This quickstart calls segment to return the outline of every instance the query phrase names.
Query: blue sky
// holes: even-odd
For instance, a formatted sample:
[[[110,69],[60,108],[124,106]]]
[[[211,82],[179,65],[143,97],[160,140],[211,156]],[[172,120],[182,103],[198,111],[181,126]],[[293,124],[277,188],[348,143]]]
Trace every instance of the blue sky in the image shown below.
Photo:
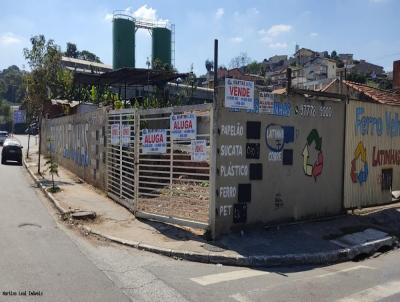
[[[113,10],[123,9],[137,17],[168,20],[176,25],[176,66],[180,72],[189,71],[192,63],[196,74],[205,74],[204,60],[213,58],[213,40],[218,37],[220,48],[220,63],[228,66],[231,58],[245,52],[253,59],[260,61],[276,54],[293,54],[296,43],[301,46],[319,51],[336,49],[338,53],[354,53],[356,59],[364,59],[383,66],[387,70],[391,70],[393,60],[400,59],[400,0],[279,0],[213,1],[209,0],[197,1],[170,0],[160,1],[146,1],[44,0],[29,1],[17,0],[0,0],[0,70],[12,64],[22,67],[25,63],[22,53],[22,48],[28,46],[30,37],[37,34],[43,34],[48,38],[53,38],[64,50],[66,42],[70,41],[76,43],[79,49],[86,49],[97,54],[104,63],[112,64],[112,24],[109,17]],[[139,30],[136,37],[136,67],[145,67],[146,58],[151,55],[151,42],[149,34],[144,30]]]

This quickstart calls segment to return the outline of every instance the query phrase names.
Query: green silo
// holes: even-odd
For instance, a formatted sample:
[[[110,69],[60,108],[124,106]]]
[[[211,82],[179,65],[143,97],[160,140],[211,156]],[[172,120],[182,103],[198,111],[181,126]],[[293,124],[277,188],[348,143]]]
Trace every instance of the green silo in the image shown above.
[[[156,59],[160,60],[164,64],[168,64],[172,67],[171,60],[171,38],[172,34],[171,30],[167,28],[156,27],[152,29],[152,61],[156,60]]]
[[[117,69],[127,67],[135,67],[135,26],[134,19],[127,16],[120,16],[114,16],[113,21],[113,69]]]

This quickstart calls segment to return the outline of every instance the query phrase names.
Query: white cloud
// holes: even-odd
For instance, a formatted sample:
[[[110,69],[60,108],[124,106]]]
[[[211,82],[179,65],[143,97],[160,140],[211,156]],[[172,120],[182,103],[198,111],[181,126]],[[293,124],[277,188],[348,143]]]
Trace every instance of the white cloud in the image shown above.
[[[315,32],[311,32],[313,33],[310,33],[310,37],[313,38],[317,37],[319,34]]]
[[[274,42],[276,43],[271,43],[268,45],[270,48],[279,49],[283,49],[288,47],[288,44],[286,42],[280,43],[282,42]]]
[[[147,6],[147,4],[145,4],[132,13],[132,15],[136,18],[147,20],[151,20],[154,21],[158,19],[156,9]],[[128,11],[131,11],[131,8],[129,8]]]
[[[287,48],[287,43],[285,42],[280,42],[276,41],[276,38],[281,35],[281,34],[290,32],[293,28],[291,25],[283,24],[276,24],[278,25],[274,25],[267,29],[262,29],[258,30],[258,34],[262,37],[259,39],[263,42],[268,44],[268,47],[273,48]]]
[[[105,21],[112,21],[113,17],[113,14],[109,13],[107,13],[104,18]]]
[[[14,44],[18,44],[22,42],[22,39],[14,34],[10,32],[8,32],[1,35],[0,36],[0,44],[4,46],[12,45]]]
[[[168,23],[168,20],[159,18],[157,14],[157,10],[145,4],[137,9],[138,10],[134,10],[130,7],[129,7],[124,10],[124,13],[138,19],[142,19],[148,21],[158,22],[163,23]],[[107,21],[111,21],[113,17],[113,14],[109,13],[107,13],[104,18]]]
[[[277,24],[279,25],[274,25],[270,27],[267,31],[267,34],[272,37],[275,37],[283,33],[286,33],[291,31],[292,30],[292,26],[291,25],[281,24]]]
[[[223,17],[224,13],[224,9],[222,8],[218,8],[215,14],[216,18],[219,19]]]
[[[242,37],[238,37],[239,36],[235,37],[233,37],[229,40],[232,42],[235,43],[241,43],[243,42],[243,38]]]

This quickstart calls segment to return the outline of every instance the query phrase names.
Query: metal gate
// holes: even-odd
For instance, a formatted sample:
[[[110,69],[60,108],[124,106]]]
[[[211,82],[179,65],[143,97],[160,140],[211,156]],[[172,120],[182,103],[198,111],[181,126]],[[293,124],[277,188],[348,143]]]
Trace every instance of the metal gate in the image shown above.
[[[132,211],[134,210],[135,190],[135,118],[136,112],[132,109],[127,109],[125,110],[114,110],[109,112],[107,121],[107,193],[110,197],[118,202]]]
[[[210,188],[210,170],[212,127],[212,104],[207,104],[198,105],[140,110],[133,109],[115,110],[109,112],[107,138],[107,191],[109,196],[129,209],[138,217],[202,228],[206,228],[209,224]],[[189,138],[181,138],[177,139],[171,136],[171,119],[175,116],[183,116],[189,115],[196,123],[196,132]],[[165,141],[161,151],[148,152],[143,142],[143,136],[151,132],[160,133]],[[199,145],[203,152],[201,157],[195,157],[193,150]]]

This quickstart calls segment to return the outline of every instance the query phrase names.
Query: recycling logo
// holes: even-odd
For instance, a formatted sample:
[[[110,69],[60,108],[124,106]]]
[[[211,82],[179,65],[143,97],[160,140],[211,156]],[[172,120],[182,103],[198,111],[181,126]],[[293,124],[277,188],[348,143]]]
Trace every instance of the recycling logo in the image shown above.
[[[305,175],[312,177],[316,180],[318,176],[322,174],[323,166],[322,138],[319,135],[317,129],[312,129],[307,138],[307,142],[304,148],[303,153],[303,167]],[[315,149],[318,153],[316,161],[312,164],[309,162],[310,158],[309,154],[309,149],[312,145],[314,141],[315,145]]]
[[[367,160],[366,149],[361,141],[360,141],[357,146],[354,152],[354,158],[351,162],[351,173],[350,173],[353,184],[358,182],[361,186],[362,183],[365,183],[368,177],[368,165]],[[356,164],[358,160],[361,160],[362,167],[357,173],[356,168]]]

